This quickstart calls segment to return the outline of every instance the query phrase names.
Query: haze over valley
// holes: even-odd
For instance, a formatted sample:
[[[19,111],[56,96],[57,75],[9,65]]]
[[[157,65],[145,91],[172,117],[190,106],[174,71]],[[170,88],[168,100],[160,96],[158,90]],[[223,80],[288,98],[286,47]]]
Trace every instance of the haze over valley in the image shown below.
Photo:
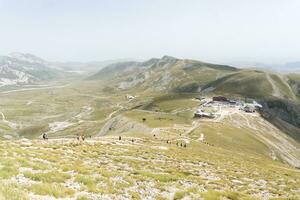
[[[249,1],[230,0],[226,1],[190,0],[185,1],[157,0],[150,1],[138,0],[96,0],[32,0],[28,1],[0,0],[0,155],[0,200],[129,200],[133,199],[200,200],[295,200],[300,199],[300,51],[299,35],[300,3],[296,0],[285,2],[279,0]]]

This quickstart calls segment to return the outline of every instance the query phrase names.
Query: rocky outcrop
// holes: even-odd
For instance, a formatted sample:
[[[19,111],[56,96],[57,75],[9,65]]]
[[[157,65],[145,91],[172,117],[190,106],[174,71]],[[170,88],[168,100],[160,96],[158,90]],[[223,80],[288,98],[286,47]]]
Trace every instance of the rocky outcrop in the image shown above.
[[[132,131],[139,132],[147,133],[151,133],[152,129],[148,127],[143,124],[136,122],[125,117],[121,115],[119,115],[109,120],[102,128],[98,134],[99,136],[103,136],[111,133],[118,134]]]

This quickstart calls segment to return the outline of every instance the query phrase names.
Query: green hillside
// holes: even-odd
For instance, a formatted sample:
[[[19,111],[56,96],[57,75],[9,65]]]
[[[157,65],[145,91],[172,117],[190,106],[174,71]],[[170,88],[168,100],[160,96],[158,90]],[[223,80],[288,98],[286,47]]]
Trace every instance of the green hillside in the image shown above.
[[[144,62],[129,62],[119,63],[108,66],[100,71],[96,74],[88,78],[88,80],[99,80],[104,81],[121,90],[156,91],[194,92],[198,90],[207,83],[220,77],[238,70],[235,68],[229,66],[212,64],[191,60],[183,60],[167,56],[165,56],[160,59],[155,58]]]
[[[300,103],[300,74],[290,74],[286,77],[288,77],[288,82],[290,86],[294,92],[295,94],[298,98],[298,99]]]
[[[158,59],[153,59],[143,62],[129,62],[119,63],[108,66],[100,71],[96,74],[88,78],[88,80],[98,80],[103,81],[115,89],[142,92],[142,91],[153,92],[158,91],[184,93],[193,92],[211,92],[222,94],[246,96],[254,98],[265,99],[272,97],[276,97],[296,101],[299,94],[299,76],[295,75],[284,75],[255,70],[243,70],[224,65],[219,65],[201,62],[201,61],[179,59],[168,56]]]
[[[200,93],[210,95],[223,95],[238,98],[249,98],[254,99],[265,105],[265,111],[274,118],[279,118],[299,128],[300,111],[299,110],[300,80],[299,75],[295,74],[286,75],[256,70],[238,69],[229,66],[212,64],[202,62],[193,60],[183,60],[168,56],[158,59],[151,59],[145,62],[131,62],[119,63],[105,68],[89,79],[95,80],[99,80],[103,83],[109,85],[110,91],[119,92],[151,94],[163,92],[180,94],[185,93]]]
[[[254,71],[242,70],[242,71],[228,75],[216,80],[209,83],[203,87],[204,92],[205,90],[216,92],[214,93],[227,94],[234,94],[251,97],[259,98],[263,98],[267,97],[272,96],[272,85],[266,80],[266,76],[265,73],[258,71]]]

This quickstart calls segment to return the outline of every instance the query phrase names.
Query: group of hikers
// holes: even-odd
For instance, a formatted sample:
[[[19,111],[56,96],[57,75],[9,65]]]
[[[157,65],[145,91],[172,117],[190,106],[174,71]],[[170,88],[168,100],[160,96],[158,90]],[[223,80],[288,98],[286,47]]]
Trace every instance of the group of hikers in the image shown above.
[[[77,138],[78,141],[85,141],[85,135],[78,135]]]
[[[85,141],[86,138],[85,135],[79,135],[75,138],[79,141]],[[186,143],[178,142],[177,140],[176,145],[176,146],[181,147],[182,147],[186,148],[187,146],[187,144]],[[47,133],[43,133],[42,137],[44,141],[45,140],[48,140],[48,135]],[[167,144],[171,144],[171,141],[169,140],[166,141]],[[119,135],[118,140],[122,140],[122,137],[120,136]],[[133,139],[131,139],[132,143],[133,143],[136,141]],[[156,137],[155,133],[153,136],[154,137]],[[89,136],[90,138],[92,137],[90,136]]]
[[[177,140],[176,145],[176,146],[181,147],[182,147],[186,148],[187,146],[187,144],[186,143],[178,142]],[[171,141],[169,140],[166,141],[167,144],[171,144]]]
[[[86,137],[84,136],[86,135],[79,135],[75,138],[79,141],[84,141]],[[48,134],[47,133],[43,133],[42,135],[42,139],[44,140],[48,140]],[[90,137],[91,139],[91,136]]]
[[[122,137],[120,136],[119,135],[118,140],[122,140]],[[134,143],[136,141],[133,139],[131,139],[131,142]]]
[[[176,146],[181,147],[182,147],[186,148],[187,146],[187,144],[185,143],[181,143],[183,142],[176,141]],[[167,139],[169,140],[166,140],[167,145],[168,144],[171,144],[172,143],[171,140]],[[154,134],[153,137],[156,137],[156,134]],[[180,135],[181,137],[181,134]]]

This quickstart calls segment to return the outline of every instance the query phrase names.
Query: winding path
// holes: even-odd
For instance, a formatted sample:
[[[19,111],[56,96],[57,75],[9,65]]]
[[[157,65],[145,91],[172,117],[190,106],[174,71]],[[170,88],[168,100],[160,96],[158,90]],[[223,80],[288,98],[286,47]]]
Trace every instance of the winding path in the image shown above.
[[[5,91],[1,92],[1,94],[5,94],[17,92],[29,91],[36,90],[52,89],[64,88],[70,85],[70,82],[69,84],[61,85],[53,86],[43,87],[31,88],[27,88],[12,90]]]
[[[279,97],[283,96],[282,95],[280,91],[276,85],[274,81],[270,76],[270,74],[266,73],[266,77],[270,84],[271,84],[273,91],[273,96]]]

